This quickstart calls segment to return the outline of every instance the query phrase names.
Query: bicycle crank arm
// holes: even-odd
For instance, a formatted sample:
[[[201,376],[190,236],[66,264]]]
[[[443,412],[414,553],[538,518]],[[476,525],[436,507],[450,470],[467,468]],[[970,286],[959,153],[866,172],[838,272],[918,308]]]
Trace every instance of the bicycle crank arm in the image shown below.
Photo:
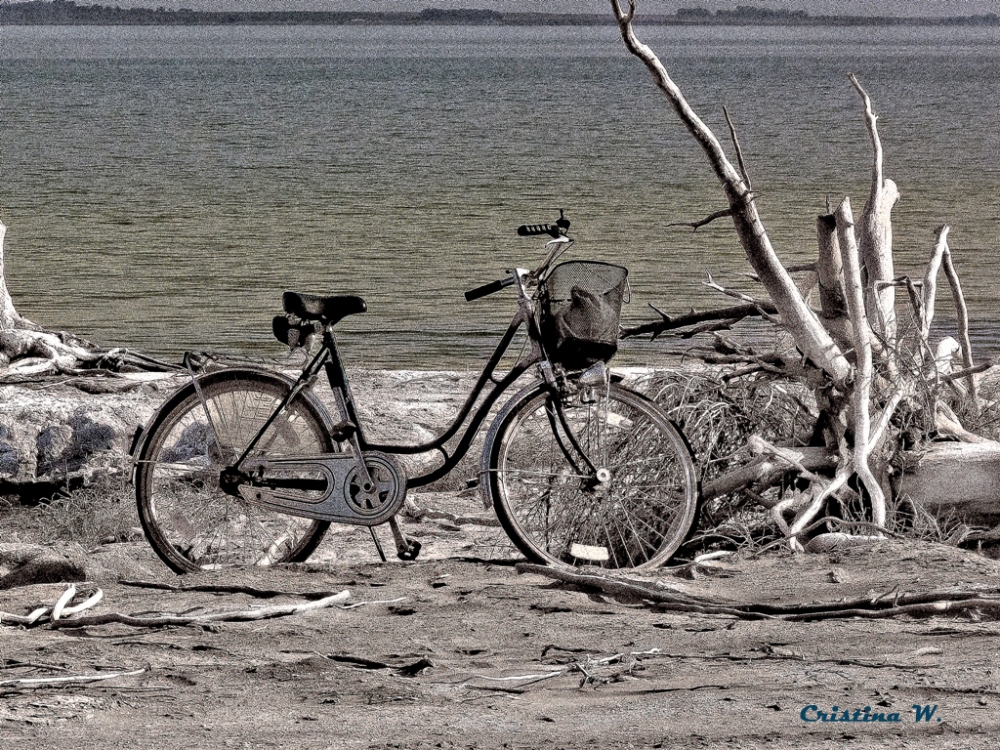
[[[242,463],[241,480],[235,483],[235,488],[241,498],[251,504],[268,508],[285,514],[333,522],[367,526],[379,525],[390,519],[399,511],[405,499],[406,482],[404,472],[393,457],[377,451],[368,451],[363,454],[368,477],[363,477],[358,462],[352,453],[325,454],[318,456],[267,458],[248,458]]]

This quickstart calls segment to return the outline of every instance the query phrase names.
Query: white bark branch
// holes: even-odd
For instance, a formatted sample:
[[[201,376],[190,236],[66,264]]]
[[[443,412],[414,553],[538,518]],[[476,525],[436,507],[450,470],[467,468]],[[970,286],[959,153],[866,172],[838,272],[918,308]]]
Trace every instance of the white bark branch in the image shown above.
[[[138,675],[148,671],[144,668],[137,670],[126,672],[102,673],[90,675],[77,675],[61,677],[37,678],[23,678],[0,681],[0,686],[39,687],[54,686],[77,683],[101,682],[118,678]]]
[[[627,8],[618,0],[610,0],[624,42],[628,50],[645,64],[658,88],[665,94],[675,112],[704,151],[725,193],[731,208],[735,229],[749,261],[777,307],[784,327],[790,332],[800,350],[837,384],[845,384],[851,375],[851,368],[844,355],[799,293],[793,281],[778,259],[755,207],[751,193],[741,174],[729,161],[715,135],[692,109],[655,54],[636,37],[631,23],[635,10],[635,0],[629,0]]]
[[[867,280],[864,287],[866,306],[869,317],[879,325],[879,331],[889,345],[886,350],[891,354],[896,330],[895,303],[895,288],[891,286],[875,287],[875,282],[892,280],[894,276],[892,249],[891,209],[900,197],[894,181],[884,178],[883,163],[883,151],[877,127],[877,117],[873,110],[871,100],[854,75],[849,73],[850,81],[864,102],[866,126],[872,143],[873,157],[870,192],[858,224],[857,240],[860,259],[867,273]]]
[[[928,338],[935,311],[938,272],[943,267],[951,288],[956,311],[957,323],[964,370],[973,370],[975,366],[972,358],[968,309],[947,240],[950,229],[946,224],[935,229],[936,240],[934,249],[925,271],[923,287],[923,297],[924,311],[921,329],[922,338],[926,342]],[[977,387],[971,371],[967,377],[968,392],[974,405],[978,407]]]
[[[288,616],[339,604],[350,598],[350,592],[346,590],[339,593],[314,601],[296,604],[280,605],[255,609],[214,613],[191,616],[172,615],[145,617],[136,617],[113,613],[53,621],[49,626],[54,629],[69,627],[75,628],[117,623],[134,627],[203,626],[218,622],[244,622]]]
[[[884,528],[886,513],[884,494],[868,463],[870,436],[870,396],[873,375],[871,333],[865,309],[858,250],[854,234],[854,226],[849,199],[845,198],[836,212],[839,245],[842,253],[846,296],[850,315],[854,329],[856,369],[852,400],[854,439],[853,461],[857,475],[869,493],[872,505],[874,524]]]
[[[0,330],[17,326],[22,324],[23,320],[16,310],[5,280],[4,255],[4,243],[6,231],[6,226],[0,221]]]
[[[950,250],[947,246],[943,257],[943,267],[951,288],[957,316],[958,331],[964,369],[971,370],[974,366],[971,350],[971,342],[969,330],[969,318],[967,306],[958,276],[953,264]],[[978,407],[977,388],[973,374],[969,374],[966,380],[969,394],[974,406]]]
[[[921,330],[921,336],[926,342],[935,315],[937,282],[937,276],[941,266],[943,257],[948,248],[947,239],[950,227],[946,225],[942,225],[935,230],[936,239],[935,246],[924,273],[922,292],[923,312]]]

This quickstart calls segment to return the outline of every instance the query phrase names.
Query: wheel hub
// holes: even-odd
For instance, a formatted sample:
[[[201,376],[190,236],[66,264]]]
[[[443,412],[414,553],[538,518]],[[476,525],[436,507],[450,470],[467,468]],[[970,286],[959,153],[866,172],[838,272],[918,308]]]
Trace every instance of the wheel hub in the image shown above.
[[[243,472],[233,467],[227,467],[220,472],[219,479],[219,485],[221,490],[227,494],[236,497],[241,497],[239,487],[250,482],[250,478]]]

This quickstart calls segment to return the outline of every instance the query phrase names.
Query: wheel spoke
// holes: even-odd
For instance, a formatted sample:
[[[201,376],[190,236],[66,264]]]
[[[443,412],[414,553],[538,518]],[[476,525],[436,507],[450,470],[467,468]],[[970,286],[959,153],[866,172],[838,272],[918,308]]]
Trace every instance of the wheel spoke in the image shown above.
[[[280,514],[223,491],[219,483],[221,471],[245,449],[289,390],[283,379],[252,371],[223,371],[204,378],[200,394],[189,385],[187,397],[176,396],[177,403],[153,424],[139,460],[136,486],[140,517],[149,539],[163,560],[177,572],[221,567],[263,565],[304,559],[318,544],[329,524]],[[251,453],[257,457],[333,452],[334,448],[319,412],[305,398],[298,398],[276,419]],[[209,434],[211,424],[218,430],[217,443]]]
[[[614,384],[590,399],[562,400],[559,430],[571,429],[578,445],[598,470],[608,472],[604,482],[571,469],[562,447],[568,440],[553,433],[553,423],[544,407],[549,398],[541,387],[506,409],[486,448],[489,459],[489,488],[500,520],[520,549],[531,559],[549,563],[596,564],[617,568],[642,568],[663,564],[680,545],[694,521],[696,502],[694,465],[681,438],[665,416],[650,402]]]

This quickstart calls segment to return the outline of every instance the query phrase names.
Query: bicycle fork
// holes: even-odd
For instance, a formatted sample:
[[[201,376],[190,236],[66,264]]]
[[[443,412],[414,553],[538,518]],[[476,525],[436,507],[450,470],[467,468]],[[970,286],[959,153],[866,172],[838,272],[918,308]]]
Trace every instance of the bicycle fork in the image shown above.
[[[563,395],[555,385],[553,391],[546,403],[546,414],[554,437],[561,451],[574,472],[585,478],[591,489],[610,481],[611,477],[609,468],[597,465],[581,444],[579,438],[574,432],[567,419],[563,404]],[[610,381],[610,372],[604,363],[599,363],[580,376],[576,383],[580,389],[577,395],[583,403],[594,403],[599,405],[603,399],[593,393],[598,389],[603,390],[606,405]],[[579,465],[578,460],[582,460],[583,466]],[[600,444],[593,446],[600,448]]]

